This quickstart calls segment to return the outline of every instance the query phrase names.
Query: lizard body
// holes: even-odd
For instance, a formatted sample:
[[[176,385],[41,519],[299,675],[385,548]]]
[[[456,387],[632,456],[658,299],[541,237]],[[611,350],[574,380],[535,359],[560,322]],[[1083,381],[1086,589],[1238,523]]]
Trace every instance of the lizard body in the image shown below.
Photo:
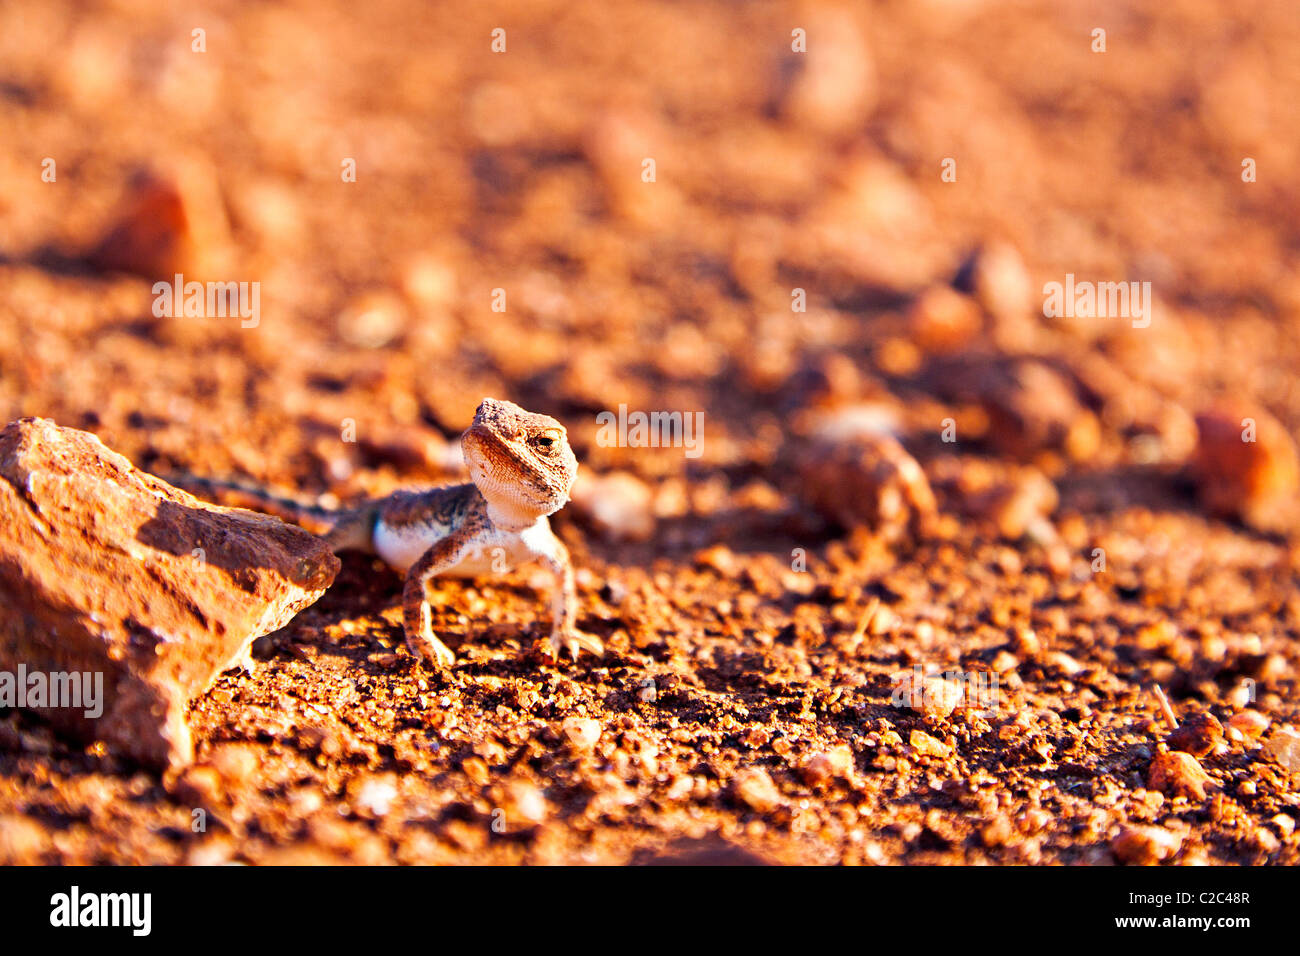
[[[568,550],[550,528],[548,517],[566,504],[578,467],[563,426],[553,418],[529,412],[509,402],[484,399],[460,442],[473,481],[422,490],[402,490],[353,508],[335,511],[308,505],[248,485],[186,476],[180,482],[276,515],[323,535],[335,551],[360,550],[373,553],[406,576],[403,593],[403,620],[407,647],[431,664],[449,666],[456,658],[434,633],[425,589],[432,576],[480,577],[507,572],[530,561],[540,561],[554,573],[552,649],[557,656],[563,648],[576,657],[580,649],[604,653],[599,639],[576,630],[576,589]]]

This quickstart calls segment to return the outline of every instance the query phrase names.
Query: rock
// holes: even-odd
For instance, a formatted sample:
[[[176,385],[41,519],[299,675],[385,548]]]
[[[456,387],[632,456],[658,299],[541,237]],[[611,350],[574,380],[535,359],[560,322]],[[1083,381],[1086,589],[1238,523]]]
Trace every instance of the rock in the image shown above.
[[[486,763],[480,756],[468,756],[462,763],[461,768],[471,783],[480,787],[486,785],[490,778],[490,771]]]
[[[783,805],[784,799],[776,785],[766,770],[759,768],[744,768],[736,774],[733,783],[734,795],[742,802],[758,813],[767,813]]]
[[[1236,731],[1246,740],[1258,739],[1269,726],[1268,718],[1254,710],[1244,710],[1234,715],[1228,721],[1228,728]]]
[[[1225,406],[1208,410],[1196,416],[1198,437],[1192,468],[1202,505],[1217,516],[1238,518],[1247,524],[1260,529],[1275,529],[1289,512],[1300,487],[1300,461],[1295,442],[1282,424],[1262,409],[1245,406]]]
[[[852,137],[862,131],[877,101],[877,80],[874,61],[857,17],[847,10],[820,9],[805,16],[806,52],[794,54],[792,61],[799,71],[784,97],[783,112],[793,121],[819,133]]]
[[[23,815],[15,813],[0,814],[0,865],[10,866],[15,865],[25,866],[38,865],[43,862],[42,856],[49,847],[50,837],[39,823]]]
[[[377,819],[387,815],[398,795],[395,776],[391,774],[376,776],[367,776],[354,786],[349,787],[353,806],[365,816]]]
[[[812,754],[803,763],[800,769],[801,776],[808,785],[824,784],[837,777],[846,779],[852,777],[854,766],[854,757],[852,749],[846,744],[839,744],[832,747],[825,751]]]
[[[407,314],[405,305],[400,297],[386,290],[373,290],[354,297],[338,314],[336,322],[340,337],[348,344],[362,349],[379,349],[391,343],[403,333],[407,323]]]
[[[733,577],[738,573],[740,564],[735,554],[725,545],[717,544],[701,550],[694,555],[694,563],[699,567],[712,569],[724,577]]]
[[[1166,740],[1171,749],[1188,753],[1196,757],[1204,756],[1214,750],[1223,737],[1223,726],[1215,716],[1207,712],[1201,712],[1186,717],[1180,725],[1167,736]]]
[[[907,319],[912,339],[923,351],[940,354],[959,351],[980,333],[981,325],[980,311],[972,299],[944,285],[935,285],[923,292],[915,301],[909,310]]]
[[[1010,244],[994,241],[978,251],[970,265],[970,283],[978,303],[992,315],[1002,317],[1021,317],[1035,308],[1035,289],[1029,272],[1019,252]]]
[[[572,490],[572,499],[576,511],[583,516],[600,532],[614,541],[645,541],[653,535],[656,524],[653,509],[654,494],[650,486],[634,475],[624,472],[614,472],[598,476],[581,471]]]
[[[100,269],[133,273],[149,279],[170,280],[179,273],[188,281],[226,280],[235,278],[218,274],[228,265],[230,244],[229,226],[214,169],[206,160],[190,159],[163,169],[144,168],[133,175],[108,230],[86,257],[90,264]]]
[[[917,712],[933,717],[946,718],[964,701],[964,689],[958,684],[937,676],[924,676],[914,672],[903,675],[896,680],[890,702],[895,706],[905,706]]]
[[[1017,360],[980,380],[980,398],[989,417],[988,437],[999,450],[1020,460],[1030,460],[1042,450],[1062,450],[1074,461],[1089,461],[1100,447],[1100,425],[1095,415],[1082,406],[1074,389],[1065,377],[1045,363],[1029,360]]]
[[[923,528],[936,512],[935,498],[923,470],[897,439],[886,433],[865,429],[849,432],[843,429],[843,414],[837,414],[813,430],[812,440],[798,454],[796,469],[799,480],[794,490],[826,517],[847,527],[865,524],[888,537],[900,536],[910,525]]]
[[[600,739],[602,731],[600,723],[594,719],[573,717],[566,719],[562,725],[562,730],[567,740],[577,749],[587,750],[593,748]]]
[[[1300,732],[1289,726],[1284,725],[1277,728],[1263,745],[1263,749],[1266,754],[1287,770],[1293,772],[1300,771]]]
[[[1171,858],[1178,852],[1182,844],[1182,837],[1163,827],[1153,826],[1132,825],[1126,827],[1116,836],[1111,845],[1113,851],[1120,860],[1125,863],[1141,865],[1152,865]]]
[[[183,717],[188,702],[205,691],[222,671],[245,658],[254,639],[284,626],[299,610],[315,601],[333,581],[340,563],[321,539],[269,516],[207,504],[139,470],[92,435],[39,419],[22,419],[0,431],[0,700],[5,690],[4,673],[85,673],[102,676],[102,714],[75,707],[29,706],[64,731],[86,741],[101,740],[111,749],[152,766],[184,765],[193,759],[192,741]]]
[[[920,755],[936,757],[945,759],[951,756],[951,750],[946,744],[920,730],[911,730],[909,737],[909,743]]]
[[[1184,796],[1200,800],[1206,798],[1205,788],[1212,780],[1193,755],[1179,751],[1170,751],[1156,756],[1149,769],[1148,780],[1149,786],[1170,796]]]
[[[1057,541],[1059,537],[1050,519],[1060,499],[1055,485],[1036,467],[964,456],[939,458],[929,464],[929,476],[945,510],[951,509],[968,518],[992,523],[1002,538],[1013,542],[1026,535],[1046,545]]]
[[[506,787],[506,801],[503,807],[507,821],[520,820],[529,825],[535,825],[542,822],[548,814],[548,805],[543,792],[534,785],[526,781],[513,781]]]

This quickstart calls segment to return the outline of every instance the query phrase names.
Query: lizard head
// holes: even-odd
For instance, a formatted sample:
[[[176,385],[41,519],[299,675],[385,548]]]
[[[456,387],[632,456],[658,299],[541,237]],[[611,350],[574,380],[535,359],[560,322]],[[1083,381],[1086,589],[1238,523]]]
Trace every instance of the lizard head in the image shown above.
[[[557,512],[569,499],[569,494],[577,474],[578,462],[568,442],[566,430],[558,421],[548,416],[529,412],[513,403],[487,398],[478,407],[472,424],[462,436],[462,450],[473,481],[488,502],[515,512],[539,517]]]

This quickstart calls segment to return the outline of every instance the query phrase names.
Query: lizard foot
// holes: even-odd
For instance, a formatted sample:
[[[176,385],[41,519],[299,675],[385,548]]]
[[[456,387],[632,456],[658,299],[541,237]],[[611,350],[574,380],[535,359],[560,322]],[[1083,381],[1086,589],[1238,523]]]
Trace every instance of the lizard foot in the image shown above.
[[[408,649],[419,658],[436,668],[444,668],[452,666],[455,662],[455,655],[432,631],[430,610],[427,604],[422,607],[420,627],[414,632],[408,628],[405,635],[405,639]]]

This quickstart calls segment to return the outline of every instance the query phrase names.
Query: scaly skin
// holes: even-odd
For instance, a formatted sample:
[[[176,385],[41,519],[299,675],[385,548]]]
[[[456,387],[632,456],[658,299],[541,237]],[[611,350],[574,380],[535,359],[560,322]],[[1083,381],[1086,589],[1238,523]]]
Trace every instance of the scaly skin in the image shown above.
[[[219,491],[323,534],[336,551],[353,549],[374,552],[406,576],[403,592],[403,616],[406,642],[409,649],[433,666],[451,666],[455,656],[433,632],[426,590],[429,579],[439,575],[472,577],[506,572],[528,561],[539,560],[554,572],[552,651],[557,657],[564,648],[576,659],[581,648],[602,655],[600,640],[577,630],[575,578],[567,548],[553,533],[547,519],[567,503],[578,466],[563,427],[556,420],[489,397],[482,402],[460,442],[473,482],[419,491],[399,491],[356,508],[334,512],[310,507],[246,486],[187,477],[181,483],[208,491]]]

